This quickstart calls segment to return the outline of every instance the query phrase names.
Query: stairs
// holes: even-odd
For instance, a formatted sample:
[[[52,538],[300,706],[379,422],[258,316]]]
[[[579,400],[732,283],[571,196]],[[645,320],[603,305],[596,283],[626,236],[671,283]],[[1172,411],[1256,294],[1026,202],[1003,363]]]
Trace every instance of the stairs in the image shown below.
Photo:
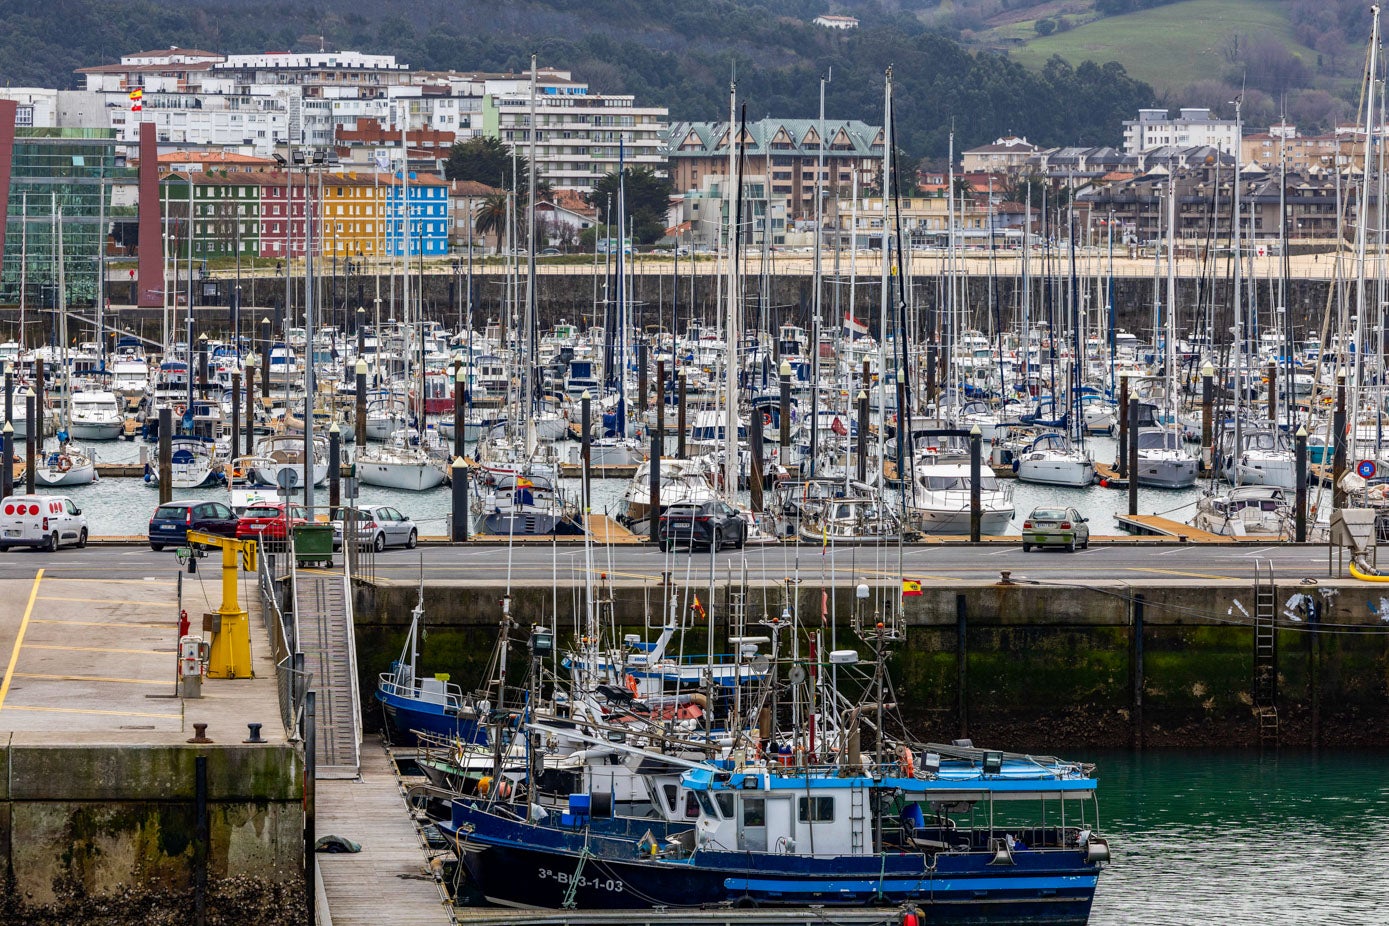
[[[359,774],[361,733],[360,702],[357,675],[349,577],[340,572],[296,569],[294,577],[294,610],[298,633],[298,648],[304,657],[304,666],[310,677],[309,685],[316,693],[316,778],[354,778]]]
[[[1271,561],[1264,566],[1255,560],[1254,656],[1253,692],[1254,712],[1257,719],[1260,745],[1276,745],[1278,741],[1277,680],[1276,594]]]

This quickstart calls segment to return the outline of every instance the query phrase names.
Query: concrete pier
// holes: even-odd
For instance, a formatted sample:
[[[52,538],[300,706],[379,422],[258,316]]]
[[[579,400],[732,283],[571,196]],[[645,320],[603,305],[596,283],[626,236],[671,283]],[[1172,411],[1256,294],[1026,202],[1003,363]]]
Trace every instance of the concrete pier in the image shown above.
[[[155,571],[130,570],[120,578],[75,578],[56,564],[42,570],[36,557],[31,577],[0,580],[0,656],[6,666],[0,688],[0,861],[11,878],[0,886],[0,922],[38,924],[83,922],[98,905],[120,904],[132,922],[157,922],[165,911],[213,911],[222,923],[295,924],[303,922],[303,764],[301,754],[284,736],[269,643],[262,625],[253,620],[254,679],[204,681],[200,700],[175,696],[178,609],[174,560]],[[184,575],[185,608],[198,615],[210,607],[198,577]],[[264,743],[246,744],[249,722],[260,722]],[[193,743],[195,724],[206,725],[207,742]],[[216,578],[207,578],[207,593],[215,596]]]

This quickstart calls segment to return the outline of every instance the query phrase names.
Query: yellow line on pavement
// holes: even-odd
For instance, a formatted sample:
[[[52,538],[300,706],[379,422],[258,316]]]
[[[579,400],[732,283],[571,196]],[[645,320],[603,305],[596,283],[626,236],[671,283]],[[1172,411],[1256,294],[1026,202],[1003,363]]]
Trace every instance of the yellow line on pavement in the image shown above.
[[[30,679],[55,681],[108,682],[113,683],[147,685],[169,685],[167,681],[140,679],[131,679],[111,677],[86,676],[58,674],[17,673],[15,677]]]
[[[0,710],[4,709],[5,699],[9,691],[25,633],[29,624],[32,611],[44,573],[44,569],[39,569],[36,575],[22,620],[15,640],[12,652],[3,681],[0,685]]]
[[[30,643],[30,649],[35,649],[102,653],[151,655],[174,655],[172,647],[167,653],[158,650],[73,646],[54,644],[38,644]]]
[[[127,600],[103,598],[70,597],[52,596],[44,596],[38,600],[47,601],[56,601],[110,604],[131,605],[137,605],[165,609],[170,608],[170,602],[153,602],[146,600]]]
[[[1214,574],[1141,567],[1127,567],[1127,571],[1133,571],[1187,577],[1236,581],[1247,581],[1247,576],[1243,580],[1238,577]]]
[[[8,709],[19,711],[48,712],[80,714],[91,714],[109,716],[122,716],[147,718],[182,719],[182,714],[174,714],[130,711],[120,711],[51,707],[47,706],[15,706]]]
[[[159,629],[172,626],[172,621],[119,622],[115,621],[94,621],[35,618],[30,622],[36,624],[48,624],[118,628]]]

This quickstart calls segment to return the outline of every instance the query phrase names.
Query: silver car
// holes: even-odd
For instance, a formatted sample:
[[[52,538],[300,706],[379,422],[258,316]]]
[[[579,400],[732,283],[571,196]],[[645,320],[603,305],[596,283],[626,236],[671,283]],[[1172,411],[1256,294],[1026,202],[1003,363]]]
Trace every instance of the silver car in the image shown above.
[[[360,546],[370,547],[379,552],[390,546],[401,546],[412,550],[418,543],[418,528],[408,516],[391,506],[380,505],[359,507],[355,509],[343,508],[333,510],[334,549],[342,549],[344,514],[355,511]]]

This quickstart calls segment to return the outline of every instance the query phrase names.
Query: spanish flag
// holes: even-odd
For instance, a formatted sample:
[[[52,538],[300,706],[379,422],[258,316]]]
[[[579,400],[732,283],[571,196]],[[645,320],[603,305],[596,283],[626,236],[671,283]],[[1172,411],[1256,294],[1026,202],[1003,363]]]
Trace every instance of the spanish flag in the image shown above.
[[[693,602],[691,608],[701,620],[707,619],[706,611],[696,594],[693,599]]]
[[[142,105],[143,89],[137,87],[129,92],[128,96],[131,102],[131,111],[142,111]]]
[[[902,579],[902,596],[905,597],[919,596],[923,595],[921,583],[919,580],[909,579]]]
[[[534,488],[534,483],[526,477],[520,475],[516,480],[516,488]]]

